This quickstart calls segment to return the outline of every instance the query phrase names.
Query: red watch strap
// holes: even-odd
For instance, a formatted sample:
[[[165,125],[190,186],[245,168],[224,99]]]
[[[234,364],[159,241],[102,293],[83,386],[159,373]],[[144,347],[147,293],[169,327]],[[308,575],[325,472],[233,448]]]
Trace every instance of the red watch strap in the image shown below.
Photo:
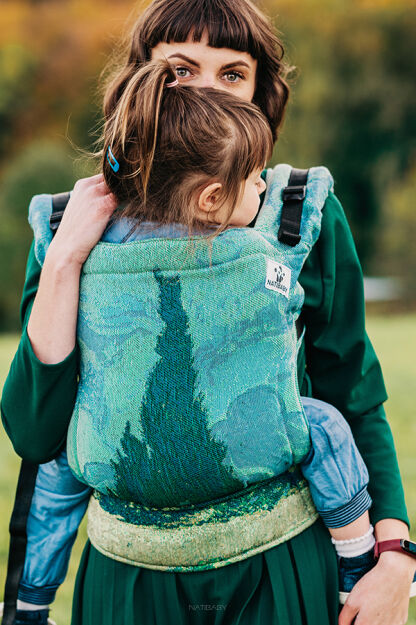
[[[376,542],[374,548],[374,556],[376,560],[382,552],[387,551],[402,551],[402,539],[393,539],[391,540]]]

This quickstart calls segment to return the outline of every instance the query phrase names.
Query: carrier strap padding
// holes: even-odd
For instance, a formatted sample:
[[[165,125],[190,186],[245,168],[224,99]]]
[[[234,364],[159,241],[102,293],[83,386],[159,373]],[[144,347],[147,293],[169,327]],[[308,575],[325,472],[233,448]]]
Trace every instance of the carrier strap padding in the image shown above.
[[[25,559],[27,540],[26,527],[36,481],[38,469],[38,465],[22,460],[18,481],[14,505],[9,527],[10,537],[10,542],[8,564],[4,595],[4,609],[2,621],[2,625],[14,625],[16,614],[16,607],[19,584],[23,571]]]
[[[284,188],[282,192],[283,196],[283,202],[280,226],[278,234],[278,240],[292,247],[296,246],[301,241],[300,230],[302,214],[303,201],[305,197],[308,172],[310,170],[292,168],[288,182],[288,186]]]

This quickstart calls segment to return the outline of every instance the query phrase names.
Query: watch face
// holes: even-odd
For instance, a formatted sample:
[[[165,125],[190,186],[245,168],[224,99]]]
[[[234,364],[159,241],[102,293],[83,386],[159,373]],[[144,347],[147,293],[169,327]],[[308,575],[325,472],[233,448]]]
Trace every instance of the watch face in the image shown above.
[[[407,540],[403,540],[402,543],[404,550],[415,556],[416,556],[416,543]]]

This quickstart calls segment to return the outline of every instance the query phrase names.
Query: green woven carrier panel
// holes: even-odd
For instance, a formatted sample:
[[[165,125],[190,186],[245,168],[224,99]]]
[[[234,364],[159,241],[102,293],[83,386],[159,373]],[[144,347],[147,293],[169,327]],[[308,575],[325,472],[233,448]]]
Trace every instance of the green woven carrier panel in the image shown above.
[[[81,277],[78,334],[81,355],[79,391],[68,434],[68,458],[75,475],[112,501],[112,514],[124,515],[126,501],[157,509],[203,504],[284,474],[306,456],[310,445],[308,427],[300,400],[296,375],[297,341],[295,324],[305,296],[297,280],[303,264],[320,231],[321,210],[334,181],[326,168],[320,167],[310,169],[301,228],[301,243],[292,248],[277,241],[282,203],[282,190],[287,184],[291,167],[284,164],[267,171],[267,192],[255,228],[229,228],[214,240],[211,261],[205,238],[197,237],[193,254],[186,238],[153,238],[118,244],[99,241],[84,264]],[[40,264],[52,237],[48,224],[51,211],[51,195],[34,196],[28,217],[35,234],[35,251]]]

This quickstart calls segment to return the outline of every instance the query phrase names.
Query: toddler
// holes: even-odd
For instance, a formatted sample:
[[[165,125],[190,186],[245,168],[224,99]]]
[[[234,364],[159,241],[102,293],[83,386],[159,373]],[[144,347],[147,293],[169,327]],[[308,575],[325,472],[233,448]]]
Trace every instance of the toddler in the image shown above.
[[[101,243],[123,244],[150,238],[204,237],[211,243],[222,233],[234,228],[246,228],[259,212],[260,196],[267,195],[264,166],[272,151],[272,137],[268,124],[256,106],[211,89],[200,90],[179,87],[168,62],[157,61],[138,70],[135,85],[107,126],[103,154],[103,170],[108,186],[122,202],[102,236]],[[367,490],[368,472],[356,447],[348,424],[333,406],[313,398],[301,397],[301,405],[309,426],[310,448],[299,452],[297,462],[308,482],[315,506],[329,530],[339,558],[340,590],[342,603],[354,584],[374,565],[373,553],[374,538],[368,512],[372,502]],[[66,574],[71,548],[92,491],[90,485],[94,477],[76,474],[85,484],[74,477],[65,450],[54,461],[40,466],[27,527],[28,543],[24,571],[20,584],[16,625],[27,623],[47,624],[49,606]],[[229,133],[229,143],[236,141],[236,135],[247,138],[234,152],[235,161],[228,178],[222,165],[228,154],[212,150],[208,137],[204,145],[197,140],[209,120],[201,117],[206,111],[207,102],[218,103],[222,111],[221,123]],[[184,155],[181,171],[169,170],[169,157],[182,144]],[[164,212],[169,185],[176,194],[176,204],[171,203],[171,214]],[[244,124],[249,117],[256,132]],[[187,220],[183,220],[184,207],[188,210]],[[281,174],[277,167],[269,176]],[[280,472],[290,468],[281,463]],[[317,172],[324,177],[329,178],[325,172]]]

